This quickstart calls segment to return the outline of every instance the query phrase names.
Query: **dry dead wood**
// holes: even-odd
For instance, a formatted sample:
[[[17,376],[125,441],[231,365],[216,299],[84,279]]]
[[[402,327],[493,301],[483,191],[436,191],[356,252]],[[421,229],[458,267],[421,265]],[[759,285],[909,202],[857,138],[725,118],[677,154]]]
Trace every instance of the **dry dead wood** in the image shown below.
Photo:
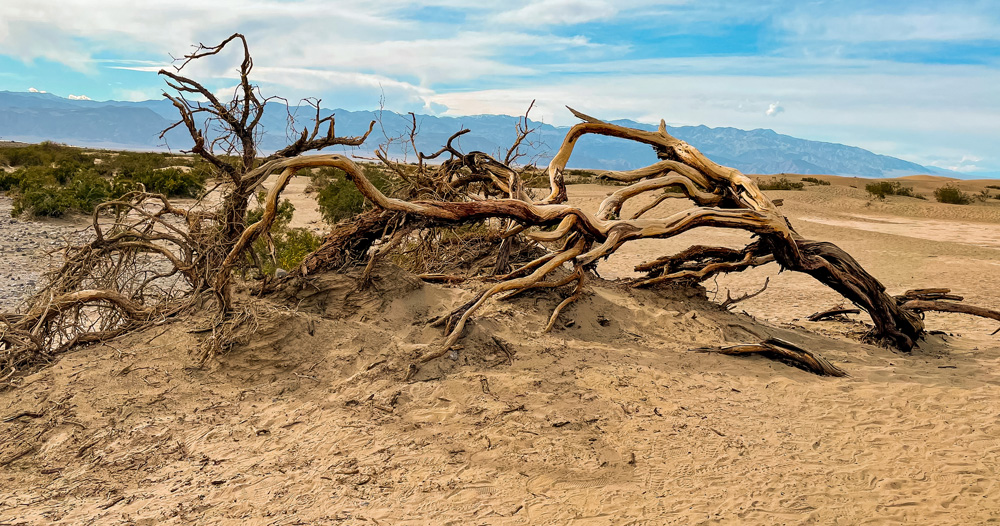
[[[699,227],[731,228],[754,233],[756,240],[741,249],[699,246],[637,266],[646,275],[634,283],[639,287],[674,281],[701,282],[719,273],[736,272],[775,262],[785,269],[809,274],[867,312],[874,322],[872,336],[907,351],[923,333],[923,311],[961,312],[1000,320],[998,312],[956,303],[962,299],[943,289],[913,291],[895,298],[851,256],[831,243],[804,239],[749,177],[734,169],[718,165],[690,145],[669,135],[663,121],[657,131],[639,130],[604,122],[570,109],[582,122],[571,128],[547,168],[549,194],[537,200],[525,186],[514,164],[531,131],[527,113],[516,125],[517,139],[500,161],[483,152],[461,153],[453,144],[467,129],[452,135],[441,150],[429,155],[419,153],[416,168],[390,160],[386,149],[375,154],[406,186],[405,191],[387,196],[370,182],[358,165],[346,156],[333,154],[303,155],[332,145],[361,145],[373,129],[358,137],[337,137],[332,116],[321,119],[318,100],[313,125],[303,127],[291,145],[260,159],[255,138],[267,101],[248,80],[253,64],[245,38],[236,33],[215,47],[199,45],[174,71],[161,70],[172,93],[163,94],[179,110],[180,120],[169,128],[184,126],[195,143],[191,150],[215,167],[226,186],[218,210],[180,210],[163,197],[139,192],[100,207],[94,218],[95,241],[67,251],[67,260],[44,291],[32,298],[24,312],[0,315],[0,348],[7,353],[0,364],[0,379],[8,378],[22,367],[78,344],[112,337],[191,307],[208,293],[215,296],[220,312],[217,334],[226,340],[225,324],[248,325],[246,311],[233,308],[231,286],[254,241],[270,235],[282,192],[300,169],[338,167],[375,208],[335,227],[321,248],[305,260],[295,274],[300,277],[373,261],[389,249],[402,250],[413,236],[470,223],[490,224],[504,233],[492,259],[475,267],[498,275],[475,298],[442,319],[446,334],[442,343],[416,361],[424,362],[442,355],[454,346],[471,316],[492,298],[538,288],[574,287],[555,308],[545,330],[552,330],[561,311],[583,294],[587,273],[625,244],[636,240],[672,237]],[[650,145],[659,160],[641,169],[599,174],[628,184],[604,199],[595,214],[569,203],[563,174],[579,139],[591,133]],[[217,54],[230,43],[241,43],[244,56],[235,98],[224,103],[202,84],[181,74],[187,63]],[[786,342],[770,341],[760,344],[772,351],[830,373],[822,360]],[[276,177],[265,198],[262,219],[247,225],[248,199],[270,178]],[[688,198],[693,207],[664,217],[647,217],[667,197]],[[626,220],[620,217],[625,206],[639,196],[658,196]],[[510,258],[514,242],[546,248],[520,251],[521,259]],[[424,271],[429,279],[451,279],[451,272]],[[409,144],[415,152],[416,117],[412,115]],[[108,228],[97,219],[100,213],[116,217]],[[449,157],[433,168],[424,161]],[[209,129],[223,131],[209,138]]]
[[[537,201],[518,191],[518,173],[482,153],[461,156],[450,144],[434,155],[450,151],[456,164],[476,173],[479,181],[499,190],[470,200],[401,199],[388,197],[377,190],[349,159],[335,155],[318,161],[343,169],[361,193],[380,209],[443,224],[502,219],[521,225],[510,230],[551,247],[549,253],[522,266],[445,318],[446,338],[439,348],[420,358],[422,362],[444,354],[457,340],[470,315],[500,291],[517,292],[543,286],[563,286],[573,281],[545,281],[548,275],[565,263],[586,270],[599,260],[613,255],[621,246],[633,240],[670,237],[701,226],[741,229],[754,233],[759,239],[740,250],[717,247],[692,247],[676,255],[664,257],[636,267],[648,275],[635,283],[640,286],[678,280],[701,281],[721,272],[734,272],[775,261],[785,269],[808,273],[869,313],[874,323],[873,338],[885,340],[902,350],[909,350],[924,331],[917,306],[929,311],[933,305],[900,303],[847,253],[831,243],[803,239],[752,180],[736,170],[715,164],[691,146],[668,135],[662,125],[656,133],[609,124],[575,112],[584,122],[573,127],[548,167],[549,195]],[[604,172],[601,176],[632,183],[608,196],[594,214],[567,203],[563,172],[579,137],[591,133],[623,138],[651,145],[661,160],[645,168],[623,172]],[[627,200],[672,187],[696,206],[666,217],[619,219],[620,213]],[[581,282],[556,312],[577,297]],[[507,197],[492,198],[505,192]]]
[[[709,352],[732,355],[755,354],[759,353],[790,362],[805,369],[820,375],[839,377],[847,376],[846,372],[836,366],[820,355],[783,340],[775,338],[770,338],[758,344],[744,344],[721,347],[711,347],[690,349],[697,352]]]
[[[848,314],[856,314],[860,313],[860,310],[855,308],[846,308],[842,306],[838,306],[827,310],[815,313],[807,317],[807,320],[812,321],[819,321]]]
[[[1000,312],[972,305],[967,305],[940,300],[909,300],[902,304],[903,308],[917,313],[929,311],[961,313],[1000,321]]]

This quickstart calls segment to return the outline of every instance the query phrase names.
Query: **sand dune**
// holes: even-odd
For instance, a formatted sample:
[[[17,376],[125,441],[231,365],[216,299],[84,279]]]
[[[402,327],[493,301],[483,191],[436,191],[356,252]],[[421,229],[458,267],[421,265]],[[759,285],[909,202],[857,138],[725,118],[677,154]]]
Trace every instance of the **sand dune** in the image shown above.
[[[705,283],[710,298],[758,289],[770,277],[768,290],[729,313],[691,290],[631,290],[613,279],[631,274],[633,264],[698,242],[739,246],[749,235],[703,228],[669,240],[636,242],[601,265],[590,295],[567,309],[557,331],[539,333],[560,296],[543,291],[506,303],[492,303],[476,316],[454,360],[445,358],[424,368],[411,382],[401,381],[409,359],[441,335],[425,321],[469,299],[477,288],[423,284],[389,265],[380,268],[373,291],[358,292],[348,277],[326,276],[274,304],[298,306],[296,311],[260,308],[265,330],[253,342],[201,370],[192,363],[204,319],[170,324],[118,341],[73,352],[0,397],[0,524],[794,524],[983,524],[1000,520],[1000,349],[992,322],[953,315],[927,315],[927,328],[939,331],[910,356],[857,342],[864,316],[849,322],[803,322],[807,315],[842,301],[809,277],[766,267]],[[990,204],[959,207],[903,198],[872,203],[846,183],[779,193],[792,224],[807,237],[833,241],[849,251],[894,293],[915,287],[948,286],[980,305],[1000,309],[1000,207]],[[851,373],[849,378],[822,378],[764,357],[738,358],[690,352],[690,348],[766,337],[778,336],[815,350]],[[571,188],[573,200],[595,206],[610,187],[586,185]],[[307,198],[298,200],[296,222],[318,227]]]

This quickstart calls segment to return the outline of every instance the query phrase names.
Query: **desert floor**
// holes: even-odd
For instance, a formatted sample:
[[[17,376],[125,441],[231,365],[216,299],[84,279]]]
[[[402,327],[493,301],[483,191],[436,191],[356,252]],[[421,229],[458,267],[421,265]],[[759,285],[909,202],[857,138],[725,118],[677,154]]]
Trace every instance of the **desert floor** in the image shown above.
[[[634,264],[696,244],[742,245],[749,236],[704,228],[668,241],[635,242],[601,265],[587,297],[569,307],[553,333],[539,333],[560,296],[546,291],[504,303],[492,302],[475,316],[456,358],[431,363],[406,383],[403,372],[413,355],[441,338],[425,321],[467,301],[476,288],[427,285],[389,266],[379,269],[374,289],[359,293],[348,276],[328,276],[259,308],[262,331],[253,341],[199,368],[194,358],[208,319],[188,319],[67,354],[0,396],[0,524],[649,524],[982,524],[1000,522],[1000,337],[993,322],[956,315],[928,314],[926,324],[935,333],[909,355],[857,342],[865,320],[809,322],[804,317],[843,301],[807,276],[781,272],[773,265],[707,282],[708,299],[680,290],[633,290],[614,280],[631,274]],[[893,293],[924,287],[949,287],[974,304],[1000,309],[1000,200],[961,207],[895,196],[879,202],[867,199],[863,180],[830,177],[832,185],[768,194],[784,200],[784,213],[804,236],[834,242],[854,256]],[[819,352],[851,374],[846,378],[820,377],[763,357],[729,357],[688,351],[694,347],[751,341],[774,335]],[[302,181],[291,186],[298,224],[321,229]],[[571,189],[572,200],[594,207],[612,187],[582,184]],[[758,290],[769,277],[766,291],[726,312],[711,301]],[[940,179],[915,178],[910,182],[926,195]],[[673,201],[659,211],[685,206]]]

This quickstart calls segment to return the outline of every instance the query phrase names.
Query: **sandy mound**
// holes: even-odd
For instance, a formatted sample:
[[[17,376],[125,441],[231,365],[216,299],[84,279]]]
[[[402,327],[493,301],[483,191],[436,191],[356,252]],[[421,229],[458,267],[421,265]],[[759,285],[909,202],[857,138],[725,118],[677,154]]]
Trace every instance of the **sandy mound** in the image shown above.
[[[1000,357],[931,341],[911,357],[833,337],[772,327],[729,313],[687,290],[634,291],[611,282],[593,283],[593,293],[567,310],[562,327],[548,335],[538,334],[559,297],[547,291],[492,305],[477,315],[456,357],[425,366],[411,382],[402,381],[409,358],[441,335],[425,321],[469,299],[470,291],[426,284],[386,267],[368,292],[357,291],[351,278],[328,275],[281,300],[296,312],[259,306],[262,331],[251,343],[222,357],[212,368],[191,367],[204,320],[171,323],[108,345],[81,349],[27,380],[20,390],[0,394],[0,460],[6,480],[0,492],[0,521],[13,524],[565,524],[845,523],[899,521],[968,524],[1000,518],[996,397],[1000,383]],[[851,378],[826,379],[761,357],[737,358],[688,352],[688,348],[763,336],[780,336],[822,353],[851,372]],[[828,322],[809,325],[837,336],[854,326]]]
[[[560,296],[538,291],[511,302],[492,302],[474,316],[458,354],[425,366],[411,382],[403,381],[408,361],[442,336],[425,322],[467,301],[477,288],[427,285],[389,266],[380,270],[373,290],[357,291],[351,278],[331,275],[256,304],[262,330],[249,343],[198,369],[194,356],[209,320],[189,319],[67,354],[0,399],[0,524],[712,524],[867,523],[978,524],[1000,520],[1000,411],[1000,350],[990,321],[954,315],[928,315],[927,329],[943,331],[909,356],[857,343],[858,323],[800,321],[807,315],[843,301],[806,275],[780,272],[772,265],[704,283],[711,298],[757,290],[770,277],[768,290],[728,313],[700,295],[681,290],[635,291],[612,281],[592,281],[591,294],[568,308],[552,334],[539,334]],[[895,196],[878,202],[867,197],[863,180],[823,176],[833,184],[772,194],[785,200],[783,211],[804,236],[834,242],[853,255],[894,294],[915,287],[951,287],[974,304],[1000,309],[1000,207],[990,202],[961,207]],[[689,352],[690,348],[768,337],[784,338],[820,353],[853,375],[848,378],[823,378],[763,357],[738,358]],[[628,245],[597,269],[607,278],[630,276],[636,263],[698,243],[740,247],[751,238],[743,232],[701,228],[669,240],[646,240]],[[319,228],[316,203],[292,186],[297,225]],[[573,201],[594,208],[612,187],[581,184],[570,189]],[[688,205],[667,201],[660,212]]]

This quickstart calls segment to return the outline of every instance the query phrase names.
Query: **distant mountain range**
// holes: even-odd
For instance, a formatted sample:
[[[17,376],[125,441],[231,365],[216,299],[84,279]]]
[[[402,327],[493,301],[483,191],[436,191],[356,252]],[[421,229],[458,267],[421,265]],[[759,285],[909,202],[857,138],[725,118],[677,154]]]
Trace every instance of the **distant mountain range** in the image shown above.
[[[120,149],[154,150],[190,148],[192,142],[184,130],[175,129],[159,140],[160,132],[176,121],[176,110],[167,99],[136,102],[72,100],[45,93],[0,91],[0,140],[35,142],[47,140],[81,146]],[[746,130],[700,126],[667,127],[669,133],[692,144],[716,162],[753,174],[797,173],[876,177],[892,177],[918,174],[959,175],[945,170],[929,167],[845,145],[799,139],[766,129]],[[449,117],[418,115],[417,149],[428,153],[439,149],[451,134],[463,128],[472,129],[457,142],[462,151],[478,150],[494,154],[511,144],[515,136],[516,117],[496,115]],[[650,147],[618,139],[589,135],[582,138],[571,159],[569,167],[619,170],[639,168],[656,161]],[[323,109],[321,115],[335,114],[337,135],[358,135],[364,133],[372,119],[381,121],[364,146],[353,151],[358,155],[370,156],[376,146],[389,138],[407,135],[410,116],[389,112],[330,110]],[[316,112],[310,107],[287,108],[282,104],[269,104],[261,122],[264,132],[259,142],[262,151],[274,151],[288,144],[292,134],[287,125],[289,112],[305,124]],[[538,129],[525,158],[544,166],[559,146],[568,128],[532,122]],[[655,131],[655,126],[624,120],[615,123]],[[393,156],[414,158],[414,154],[395,146]]]

